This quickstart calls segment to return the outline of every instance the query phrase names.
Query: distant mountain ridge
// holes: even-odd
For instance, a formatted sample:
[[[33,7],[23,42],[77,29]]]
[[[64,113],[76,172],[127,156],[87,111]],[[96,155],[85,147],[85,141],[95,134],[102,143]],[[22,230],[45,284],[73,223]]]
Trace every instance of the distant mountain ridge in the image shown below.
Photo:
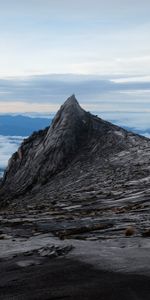
[[[33,131],[37,131],[50,125],[51,120],[46,118],[36,117],[32,118],[27,116],[19,115],[14,115],[16,116],[10,115],[0,115],[0,135],[9,136],[27,136],[31,135]]]

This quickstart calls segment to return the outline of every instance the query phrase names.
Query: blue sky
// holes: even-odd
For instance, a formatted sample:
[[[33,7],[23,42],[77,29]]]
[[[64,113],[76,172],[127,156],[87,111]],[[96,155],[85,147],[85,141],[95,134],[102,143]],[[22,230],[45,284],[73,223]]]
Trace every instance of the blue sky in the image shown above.
[[[0,54],[0,112],[52,112],[57,110],[59,106],[70,94],[75,93],[82,105],[87,109],[93,111],[106,111],[111,112],[115,111],[128,112],[150,112],[150,40],[149,36],[150,28],[150,0],[128,0],[124,1],[118,0],[78,0],[74,1],[64,0],[0,0],[0,35],[1,39]]]

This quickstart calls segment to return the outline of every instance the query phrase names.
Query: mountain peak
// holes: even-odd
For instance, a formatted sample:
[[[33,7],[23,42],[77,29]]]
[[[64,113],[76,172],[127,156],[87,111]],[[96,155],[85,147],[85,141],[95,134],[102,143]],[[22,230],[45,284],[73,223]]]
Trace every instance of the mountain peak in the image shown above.
[[[86,113],[81,107],[78,102],[74,94],[68,98],[60,108],[56,114],[51,126],[50,131],[53,129],[55,129],[63,125],[63,127],[64,129],[66,125],[68,128],[68,124],[71,123],[72,123],[72,127],[74,122],[76,123],[80,121],[78,120],[83,118],[83,117]]]
[[[64,103],[61,107],[60,110],[79,111],[77,112],[81,111],[80,112],[82,111],[83,113],[83,110],[79,104],[79,103],[76,98],[74,94],[70,96]]]
[[[0,196],[4,195],[5,197],[14,198],[20,195],[24,195],[34,189],[39,188],[46,183],[51,185],[52,178],[59,173],[63,173],[67,167],[71,175],[79,173],[79,177],[85,171],[88,165],[90,170],[89,172],[92,178],[97,166],[97,161],[101,161],[99,166],[103,165],[105,160],[109,160],[114,155],[122,151],[125,153],[131,149],[137,144],[141,147],[141,143],[147,143],[147,139],[135,135],[127,132],[125,130],[99,118],[87,112],[81,108],[75,96],[76,95],[71,95],[60,108],[55,117],[50,127],[44,131],[40,131],[23,142],[23,143],[15,154],[11,158],[3,180]],[[75,173],[73,173],[72,168],[75,161],[79,167],[75,168]],[[91,169],[94,173],[91,174]]]
[[[75,96],[75,94],[72,94],[64,103],[64,105],[68,105],[69,104],[71,105],[74,104],[72,105],[77,104],[79,105],[79,104]]]
[[[78,150],[84,139],[86,139],[86,135],[88,130],[87,113],[80,106],[74,94],[65,101],[65,102],[60,108],[53,120],[51,125],[48,130],[37,133],[36,135],[24,142],[15,154],[11,158],[4,177],[3,183],[4,189],[9,183],[10,188],[9,189],[11,195],[13,191],[16,196],[16,194],[23,193],[33,187],[33,184],[49,180],[55,173],[63,169],[72,159]],[[14,178],[11,177],[13,173]]]
[[[74,94],[72,95],[68,98],[67,99],[60,108],[60,110],[69,109],[74,109],[78,107],[79,109],[80,106]]]

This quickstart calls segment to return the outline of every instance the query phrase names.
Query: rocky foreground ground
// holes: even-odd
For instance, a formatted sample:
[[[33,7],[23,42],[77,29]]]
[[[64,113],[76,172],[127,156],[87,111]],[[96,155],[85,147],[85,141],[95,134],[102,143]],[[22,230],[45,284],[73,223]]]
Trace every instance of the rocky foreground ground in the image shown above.
[[[28,212],[12,212],[14,211],[1,212],[0,219],[1,228],[0,235],[0,299],[13,299],[17,300],[28,299],[114,299],[149,299],[150,289],[150,244],[149,231],[141,228],[138,222],[138,218],[134,218],[135,213],[135,209],[127,213],[123,212],[119,212],[115,210],[110,214],[104,210],[103,217],[85,216],[80,219],[73,214],[73,207],[68,208],[69,213],[65,214],[51,210],[46,208],[40,211],[30,208]],[[144,208],[138,208],[139,220],[143,218],[146,225],[145,217],[146,213]],[[127,227],[131,224],[132,219],[132,228]],[[131,236],[128,236],[128,229]]]
[[[12,157],[1,183],[0,196],[0,299],[88,299],[108,299],[149,300],[150,294],[150,142],[147,138],[134,134],[85,112],[79,105],[76,99],[72,95],[60,109],[50,127],[33,135],[26,140]]]

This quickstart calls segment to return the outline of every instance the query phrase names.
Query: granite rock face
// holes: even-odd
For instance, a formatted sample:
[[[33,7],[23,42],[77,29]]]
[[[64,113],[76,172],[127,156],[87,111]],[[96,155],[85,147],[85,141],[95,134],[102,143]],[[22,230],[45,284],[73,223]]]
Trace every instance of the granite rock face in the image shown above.
[[[150,139],[134,134],[101,119],[83,110],[73,95],[63,104],[54,119],[50,127],[36,133],[24,141],[20,148],[11,158],[3,179],[1,186],[0,193],[1,207],[7,204],[21,208],[33,207],[39,209],[52,208],[58,215],[65,214],[65,217],[69,216],[80,217],[81,222],[81,216],[87,217],[92,216],[92,221],[106,214],[106,220],[109,213],[115,224],[115,217],[117,214],[117,220],[122,220],[123,213],[127,215],[126,223],[123,221],[127,226],[138,221],[138,214],[129,214],[135,210],[145,211],[147,215],[149,208],[149,197],[150,193],[149,189],[150,177]],[[147,230],[147,216],[143,220],[143,225]],[[82,227],[85,227],[86,223],[83,219]],[[97,220],[93,230],[97,224]]]
[[[3,180],[3,186],[2,190],[9,192],[10,196],[23,194],[32,189],[35,185],[42,184],[49,181],[52,176],[62,170],[72,159],[76,153],[82,141],[87,136],[89,116],[80,106],[74,96],[71,96],[60,109],[56,115],[50,127],[42,131],[40,131],[34,134],[26,140],[24,142],[15,154],[11,158]]]
[[[75,96],[71,96],[60,109],[56,115],[51,126],[34,134],[24,141],[20,148],[11,158],[1,184],[0,193],[0,240],[1,244],[0,259],[2,274],[0,298],[29,299],[33,297],[32,289],[36,299],[60,298],[80,299],[140,299],[148,299],[149,293],[150,259],[149,251],[150,243],[150,139],[126,131],[85,111],[79,106]],[[83,264],[83,274],[76,266]],[[64,259],[67,254],[70,259]],[[98,273],[98,269],[105,271]],[[90,281],[94,277],[94,284]],[[79,294],[75,293],[79,287]],[[68,263],[70,272],[68,273]]]

